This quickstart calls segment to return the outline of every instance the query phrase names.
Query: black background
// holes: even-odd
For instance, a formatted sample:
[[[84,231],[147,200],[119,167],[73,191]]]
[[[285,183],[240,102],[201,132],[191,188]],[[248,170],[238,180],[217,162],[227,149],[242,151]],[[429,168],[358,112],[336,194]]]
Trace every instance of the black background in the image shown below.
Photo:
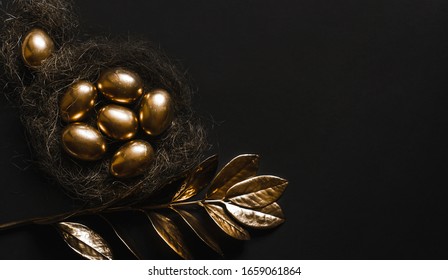
[[[446,221],[447,213],[448,117],[447,113],[448,95],[448,2],[441,0],[333,1],[329,0],[277,1],[242,0],[203,1],[143,1],[77,0],[82,26],[85,31],[125,37],[136,35],[153,41],[185,66],[200,92],[194,98],[195,109],[211,125],[210,135],[223,164],[240,153],[256,153],[262,156],[261,173],[278,175],[289,180],[290,184],[280,202],[288,221],[277,229],[264,233],[253,231],[253,240],[245,243],[224,240],[226,257],[238,259],[446,259],[448,248]],[[16,110],[2,100],[0,114],[2,133],[0,148],[1,157],[0,222],[58,212],[69,209],[75,205],[55,186],[50,184],[29,162],[30,156]],[[0,257],[12,259],[36,259],[77,258],[50,227],[26,227],[0,233]],[[175,258],[153,235],[148,234],[149,258]],[[195,252],[201,258],[217,258],[199,244]],[[121,250],[123,259],[130,257]]]

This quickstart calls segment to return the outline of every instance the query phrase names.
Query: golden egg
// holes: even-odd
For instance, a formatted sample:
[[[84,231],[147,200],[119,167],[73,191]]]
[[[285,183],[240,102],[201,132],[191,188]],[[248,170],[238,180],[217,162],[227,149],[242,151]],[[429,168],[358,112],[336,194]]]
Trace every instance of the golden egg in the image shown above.
[[[88,114],[90,110],[94,107],[96,100],[97,96],[97,92],[95,86],[89,82],[85,81],[79,81],[75,83],[65,92],[60,101],[60,110],[61,118],[66,122],[72,122],[79,121],[85,118]]]
[[[149,135],[156,136],[164,132],[170,125],[172,121],[174,116],[173,109],[172,100],[169,93],[162,89],[156,89],[144,95],[141,102],[139,114],[139,118],[140,124],[143,130]]]
[[[118,103],[122,103],[126,104],[131,103],[138,99],[143,93],[143,83],[139,75],[131,71],[125,69],[119,68],[115,68],[104,71],[100,76],[97,82],[98,89],[102,92],[105,97],[113,101]]]
[[[106,150],[106,144],[105,140],[99,131],[92,127],[86,124],[82,123],[72,123],[65,127],[62,133],[62,145],[64,149],[67,153],[75,158],[82,160],[91,161],[98,160],[105,154]]]
[[[118,140],[129,140],[133,138],[137,132],[138,128],[138,120],[136,116],[133,111],[125,107],[117,105],[112,104],[104,107],[99,111],[97,123],[100,130],[106,135],[111,138]]]
[[[116,152],[111,161],[110,170],[110,174],[118,178],[128,178],[133,177],[139,175],[143,173],[147,170],[151,163],[154,158],[154,151],[152,147],[148,142],[141,140],[134,140],[125,144]]]
[[[40,66],[43,60],[47,59],[54,51],[54,45],[53,41],[46,32],[37,28],[35,28],[28,32],[23,41],[22,46],[22,57],[24,61],[28,66],[33,67]]]

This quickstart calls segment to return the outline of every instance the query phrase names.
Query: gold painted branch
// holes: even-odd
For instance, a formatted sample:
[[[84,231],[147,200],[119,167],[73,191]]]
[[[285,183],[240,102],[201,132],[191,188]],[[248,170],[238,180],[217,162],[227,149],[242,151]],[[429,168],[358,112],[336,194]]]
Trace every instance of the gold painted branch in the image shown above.
[[[104,219],[113,229],[120,241],[139,259],[139,254],[136,248],[132,248],[126,240],[126,235],[121,229],[120,233],[112,222],[102,215],[119,212],[135,212],[142,213],[147,217],[154,229],[167,245],[181,257],[185,259],[193,258],[180,230],[172,218],[160,209],[170,209],[174,215],[179,215],[182,219],[203,242],[218,254],[223,254],[218,242],[214,238],[201,223],[199,218],[189,211],[189,206],[194,205],[202,207],[209,216],[223,232],[236,239],[243,240],[250,240],[250,235],[246,228],[264,229],[277,227],[285,221],[283,212],[277,201],[286,189],[288,182],[281,178],[268,175],[256,176],[259,160],[258,155],[241,155],[235,158],[226,165],[214,177],[218,164],[218,158],[216,155],[207,159],[187,174],[179,184],[177,191],[164,202],[153,204],[149,201],[133,202],[118,206],[114,206],[128,198],[127,196],[110,204],[95,208],[78,210],[51,216],[11,222],[0,225],[0,230],[10,229],[19,226],[31,224],[53,224],[70,248],[87,259],[113,259],[112,249],[100,235],[84,225],[67,221],[71,218],[89,215],[97,215]],[[208,187],[205,197],[201,199],[192,199]]]

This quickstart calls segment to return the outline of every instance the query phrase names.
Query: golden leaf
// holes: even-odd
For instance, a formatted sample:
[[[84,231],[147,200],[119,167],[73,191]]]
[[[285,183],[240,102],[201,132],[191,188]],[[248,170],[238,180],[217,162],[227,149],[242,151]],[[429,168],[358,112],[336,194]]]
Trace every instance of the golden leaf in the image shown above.
[[[272,228],[278,226],[284,222],[284,218],[283,213],[279,205],[276,203],[271,204],[263,208],[257,209],[249,209],[240,207],[229,203],[225,203],[227,211],[239,222],[247,226],[254,228]]]
[[[76,252],[85,258],[92,260],[114,259],[110,248],[106,241],[97,233],[86,226],[78,223],[68,222],[59,222],[56,227],[61,234],[64,240],[68,245],[71,248]]]
[[[240,155],[231,160],[228,164],[225,165],[212,181],[211,186],[207,195],[207,198],[214,199],[221,199],[225,197],[227,190],[235,184],[241,181],[251,177],[255,176],[258,170],[259,160],[259,156],[252,154],[243,154],[245,155]]]
[[[184,259],[190,259],[192,258],[186,246],[181,233],[177,227],[172,220],[168,217],[164,215],[152,211],[150,212],[145,212],[154,228],[159,235],[169,246],[173,250],[181,257]]]
[[[262,208],[256,209],[258,211],[267,214],[272,215],[279,218],[284,219],[285,219],[283,212],[279,204],[275,202]]]
[[[186,200],[194,196],[209,184],[213,177],[216,171],[218,164],[218,157],[219,156],[215,155],[210,157],[204,161],[191,172],[182,184],[180,188],[177,192],[173,197],[171,201],[173,202]]]
[[[219,227],[226,233],[232,237],[241,240],[249,240],[250,236],[248,232],[243,228],[236,223],[226,214],[224,209],[221,206],[212,204],[203,204],[203,205],[210,216]]]
[[[277,201],[284,191],[288,183],[287,181],[281,178],[273,176],[266,175],[264,176],[259,176],[248,179],[236,184],[229,189],[226,194],[226,199],[240,206],[248,208],[258,208],[263,207]]]
[[[177,212],[190,227],[203,242],[205,243],[212,249],[216,252],[221,255],[223,255],[222,251],[220,247],[217,242],[213,239],[204,227],[197,217],[187,211],[181,209],[177,209],[173,208],[173,210]]]
[[[126,233],[125,227],[115,224],[114,224],[105,217],[101,215],[99,215],[113,230],[115,234],[120,240],[135,257],[140,260],[142,258],[138,253],[135,246],[135,243]]]

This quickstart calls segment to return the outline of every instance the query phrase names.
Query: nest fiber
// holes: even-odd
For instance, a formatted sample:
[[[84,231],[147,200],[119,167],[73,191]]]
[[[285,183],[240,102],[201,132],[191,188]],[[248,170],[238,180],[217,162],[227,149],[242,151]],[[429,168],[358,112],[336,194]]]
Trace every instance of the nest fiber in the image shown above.
[[[192,88],[183,74],[161,51],[147,42],[125,41],[112,40],[105,38],[91,38],[84,40],[79,36],[77,20],[73,13],[71,1],[47,0],[16,0],[10,5],[2,16],[2,27],[0,36],[1,50],[1,60],[0,87],[9,100],[19,108],[22,120],[35,160],[42,169],[72,195],[90,203],[103,202],[113,199],[130,190],[138,188],[149,194],[198,162],[207,146],[203,128],[192,111],[190,103]],[[102,71],[112,67],[122,67],[133,71],[142,77],[145,92],[155,88],[163,88],[170,92],[174,103],[175,118],[170,128],[163,134],[156,138],[140,135],[154,146],[156,152],[155,159],[149,170],[142,176],[126,180],[118,180],[110,176],[109,171],[110,154],[106,155],[103,160],[92,162],[83,162],[72,159],[61,148],[61,132],[66,124],[61,121],[58,106],[60,97],[73,82],[80,80],[96,81]],[[56,44],[55,52],[38,67],[33,69],[26,67],[21,58],[21,42],[26,33],[36,27],[45,30]],[[110,141],[111,153],[120,145]],[[93,117],[90,124],[95,126]]]

